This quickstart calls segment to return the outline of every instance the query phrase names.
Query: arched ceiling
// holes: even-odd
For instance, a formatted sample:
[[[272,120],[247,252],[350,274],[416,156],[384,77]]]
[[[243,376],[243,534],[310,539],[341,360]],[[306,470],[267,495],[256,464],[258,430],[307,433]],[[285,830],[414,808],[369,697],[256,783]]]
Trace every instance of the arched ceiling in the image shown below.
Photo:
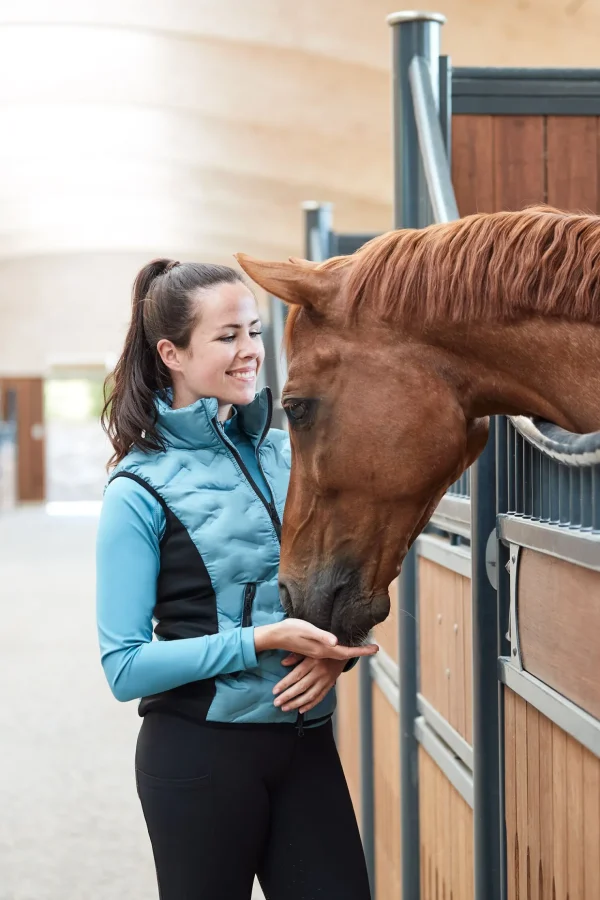
[[[384,19],[390,3],[376,2],[349,4],[331,0],[299,3],[222,0],[218,2],[80,2],[5,2],[0,9],[0,104],[3,138],[0,144],[0,258],[71,252],[172,252],[209,258],[227,256],[238,250],[276,256],[301,250],[300,201],[314,198],[334,201],[347,227],[378,229],[390,225],[390,135],[389,36]]]

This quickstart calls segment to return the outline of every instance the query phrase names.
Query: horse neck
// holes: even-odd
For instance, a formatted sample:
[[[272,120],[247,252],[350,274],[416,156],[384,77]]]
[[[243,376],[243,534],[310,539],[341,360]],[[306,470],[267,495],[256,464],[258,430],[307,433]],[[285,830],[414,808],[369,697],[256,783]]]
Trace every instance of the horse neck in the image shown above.
[[[538,415],[574,432],[600,431],[600,326],[555,319],[533,318],[526,321],[511,323],[479,323],[457,326],[449,324],[434,330],[432,343],[451,357],[449,377],[454,378],[459,400],[468,418],[498,414]]]

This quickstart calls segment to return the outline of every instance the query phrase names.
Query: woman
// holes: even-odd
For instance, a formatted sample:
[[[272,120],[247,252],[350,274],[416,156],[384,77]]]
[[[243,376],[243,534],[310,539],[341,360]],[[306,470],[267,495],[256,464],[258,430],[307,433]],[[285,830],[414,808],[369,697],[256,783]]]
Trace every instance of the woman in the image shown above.
[[[370,895],[358,830],[330,727],[336,679],[354,657],[376,652],[377,647],[345,648],[332,635],[303,621],[285,618],[278,596],[280,522],[289,478],[290,452],[286,432],[270,430],[271,396],[267,389],[256,395],[256,379],[265,355],[256,300],[233,269],[158,259],[141,269],[134,284],[132,319],[103,418],[114,449],[112,474],[104,499],[97,545],[97,608],[102,664],[113,693],[121,702],[140,697],[141,726],[135,760],[137,787],[153,848],[161,900],[249,900],[256,873],[269,900],[297,900],[311,898],[366,900]]]

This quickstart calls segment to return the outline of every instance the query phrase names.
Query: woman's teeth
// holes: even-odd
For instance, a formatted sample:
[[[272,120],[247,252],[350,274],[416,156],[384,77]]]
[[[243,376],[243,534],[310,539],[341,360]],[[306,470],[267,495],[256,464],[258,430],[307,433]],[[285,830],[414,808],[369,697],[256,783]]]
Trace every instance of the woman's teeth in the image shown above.
[[[256,371],[250,371],[246,372],[233,372],[227,373],[232,377],[238,380],[243,381],[251,381],[255,379],[256,375]]]

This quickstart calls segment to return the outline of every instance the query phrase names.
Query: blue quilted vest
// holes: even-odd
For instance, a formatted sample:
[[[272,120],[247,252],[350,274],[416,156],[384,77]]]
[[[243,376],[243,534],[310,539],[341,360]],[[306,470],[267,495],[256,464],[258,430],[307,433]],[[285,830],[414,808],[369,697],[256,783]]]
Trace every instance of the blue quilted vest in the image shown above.
[[[218,404],[214,398],[201,399],[190,406],[174,410],[165,400],[157,400],[158,428],[167,448],[165,452],[130,451],[111,476],[131,476],[154,494],[165,512],[166,525],[161,544],[161,563],[154,614],[156,638],[166,640],[200,636],[238,627],[276,623],[286,617],[279,600],[278,573],[280,554],[280,530],[290,473],[290,447],[287,432],[271,429],[272,395],[267,387],[249,405],[236,407],[239,425],[250,437],[272,496],[264,499],[251,479],[235,446],[229,441],[217,418]],[[141,700],[140,715],[152,709],[166,710],[209,722],[234,723],[295,723],[298,718],[296,711],[285,713],[273,705],[272,687],[290,670],[280,664],[285,651],[269,651],[259,654],[257,667],[192,683]],[[306,724],[330,718],[335,706],[334,691],[304,717]]]

